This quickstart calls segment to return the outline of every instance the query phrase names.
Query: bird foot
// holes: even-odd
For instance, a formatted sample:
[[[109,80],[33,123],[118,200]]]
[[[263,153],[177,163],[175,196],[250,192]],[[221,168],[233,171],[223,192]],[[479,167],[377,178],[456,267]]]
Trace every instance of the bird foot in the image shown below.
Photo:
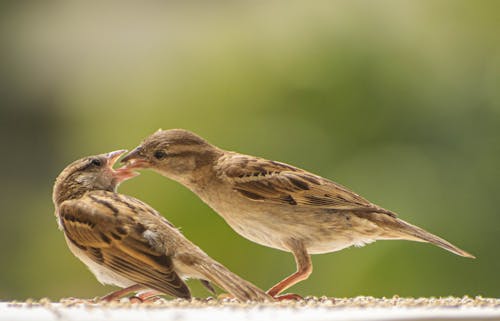
[[[100,298],[96,298],[95,301],[97,302],[102,301],[106,302],[119,301],[119,299],[133,292],[143,290],[143,286],[138,284],[136,284],[125,288],[121,289],[108,294]]]
[[[286,294],[274,296],[274,299],[278,301],[283,301],[287,300],[294,301],[299,301],[304,300],[303,297],[297,294],[289,293]]]
[[[162,299],[158,296],[159,292],[155,291],[147,291],[145,292],[139,293],[135,295],[130,297],[129,300],[132,304],[133,303],[155,302]]]

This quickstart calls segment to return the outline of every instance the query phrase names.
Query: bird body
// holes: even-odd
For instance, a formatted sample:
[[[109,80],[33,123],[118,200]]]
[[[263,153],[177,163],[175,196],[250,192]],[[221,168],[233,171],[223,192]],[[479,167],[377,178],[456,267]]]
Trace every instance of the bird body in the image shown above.
[[[168,220],[147,204],[135,198],[115,192],[120,181],[134,176],[130,171],[122,170],[114,171],[111,167],[117,157],[115,152],[113,156],[101,155],[83,159],[72,164],[57,179],[54,190],[54,199],[59,226],[63,230],[68,245],[73,254],[86,264],[101,283],[114,285],[124,288],[138,286],[177,297],[190,298],[191,294],[183,279],[190,278],[200,279],[207,285],[206,280],[217,284],[242,301],[262,301],[270,299],[263,291],[239,277],[211,258],[198,247],[185,238]],[[98,160],[102,165],[92,165],[93,160]],[[68,188],[74,192],[68,193]]]
[[[232,152],[226,152],[213,166],[215,174],[210,180],[209,186],[204,186],[192,180],[185,184],[216,212],[220,214],[235,231],[255,243],[285,251],[290,251],[287,243],[290,238],[300,240],[312,255],[337,251],[352,246],[362,246],[377,240],[402,239],[424,242],[432,242],[439,238],[396,217],[395,213],[384,209],[372,203],[334,182],[287,164]],[[467,253],[450,244],[446,244],[445,248],[455,254],[468,256]],[[442,245],[449,242],[440,239]]]
[[[398,239],[432,243],[458,255],[469,257],[473,256],[439,237],[397,218],[396,214],[372,203],[337,183],[288,164],[220,149],[195,134],[185,130],[175,129],[157,131],[123,159],[129,169],[150,168],[165,176],[177,181],[189,188],[221,216],[237,233],[258,244],[294,253],[298,271],[275,286],[267,292],[274,296],[294,284],[308,277],[312,270],[312,264],[309,255],[337,251],[353,245],[358,246],[384,239]]]

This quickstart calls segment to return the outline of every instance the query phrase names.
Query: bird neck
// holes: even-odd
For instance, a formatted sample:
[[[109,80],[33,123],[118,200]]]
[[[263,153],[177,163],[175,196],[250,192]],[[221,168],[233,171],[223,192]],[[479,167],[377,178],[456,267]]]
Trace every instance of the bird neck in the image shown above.
[[[86,193],[97,189],[88,188],[83,186],[77,185],[66,186],[64,185],[56,185],[54,189],[53,196],[53,201],[55,206],[57,207],[65,201],[75,199],[81,198]],[[116,190],[116,187],[110,186],[109,189],[102,189],[113,192]]]

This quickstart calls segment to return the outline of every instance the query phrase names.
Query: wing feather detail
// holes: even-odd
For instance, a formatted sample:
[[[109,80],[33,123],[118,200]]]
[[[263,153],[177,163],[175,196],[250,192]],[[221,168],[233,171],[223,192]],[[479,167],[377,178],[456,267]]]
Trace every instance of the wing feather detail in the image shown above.
[[[144,234],[148,230],[138,219],[138,214],[154,216],[158,224],[170,224],[168,221],[147,205],[135,199],[109,192],[98,191],[88,193],[79,199],[65,201],[59,206],[60,221],[67,238],[74,244],[84,251],[87,256],[97,263],[134,282],[176,297],[190,298],[190,292],[187,286],[174,269],[171,257],[152,243]]]
[[[250,200],[257,202],[263,202],[271,204],[280,204],[308,208],[323,208],[341,211],[370,212],[384,213],[394,217],[397,215],[392,212],[384,209],[372,203],[341,185],[334,182],[287,164],[255,157],[230,153],[219,160],[217,167],[218,177],[232,184],[234,190]]]

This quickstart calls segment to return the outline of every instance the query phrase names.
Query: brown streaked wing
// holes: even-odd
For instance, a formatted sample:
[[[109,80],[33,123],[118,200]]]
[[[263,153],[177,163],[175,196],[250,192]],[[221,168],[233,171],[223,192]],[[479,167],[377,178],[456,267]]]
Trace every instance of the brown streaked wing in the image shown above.
[[[163,253],[155,249],[142,234],[146,229],[141,223],[136,220],[136,216],[128,206],[119,203],[122,199],[116,197],[114,193],[92,192],[77,200],[70,200],[63,202],[59,208],[60,219],[66,235],[71,242],[84,251],[94,261],[112,270],[120,275],[146,287],[166,293],[177,297],[190,298],[190,292],[187,286],[174,270],[171,258]],[[142,207],[134,210],[146,211]]]
[[[235,190],[248,199],[258,202],[265,202],[279,204],[286,204],[292,206],[319,207],[342,211],[377,212],[397,216],[392,212],[379,207],[346,188],[336,183],[287,164],[244,155],[231,154],[220,159],[217,169],[219,177],[232,184]]]

